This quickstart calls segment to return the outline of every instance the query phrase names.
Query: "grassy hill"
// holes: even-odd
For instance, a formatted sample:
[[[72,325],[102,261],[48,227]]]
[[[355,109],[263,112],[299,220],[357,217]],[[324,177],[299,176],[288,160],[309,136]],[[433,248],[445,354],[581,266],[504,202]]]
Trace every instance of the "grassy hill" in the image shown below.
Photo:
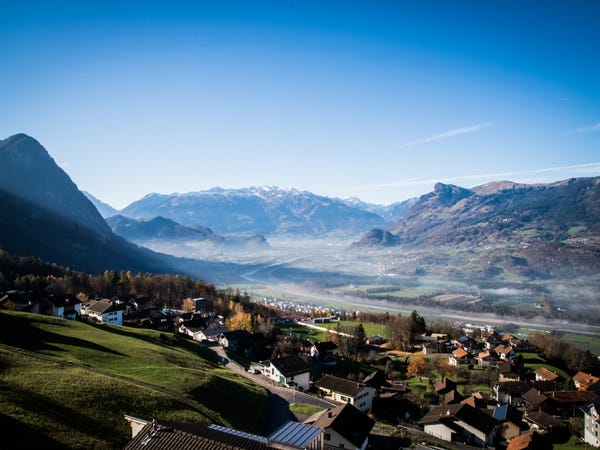
[[[130,437],[130,430],[124,418],[125,414],[148,419],[155,417],[170,420],[198,423],[217,423],[256,433],[263,433],[267,402],[267,396],[263,389],[232,373],[217,362],[210,351],[195,343],[171,334],[115,326],[93,325],[38,315],[0,311],[0,427],[22,442],[21,448],[31,448],[34,444],[40,448],[105,449],[123,448]]]

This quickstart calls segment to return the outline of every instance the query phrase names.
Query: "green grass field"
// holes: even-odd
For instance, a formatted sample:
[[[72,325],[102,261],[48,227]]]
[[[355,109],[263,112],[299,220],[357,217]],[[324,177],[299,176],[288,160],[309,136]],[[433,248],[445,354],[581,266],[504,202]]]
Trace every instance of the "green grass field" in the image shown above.
[[[331,329],[335,329],[339,323],[341,327],[348,327],[352,328],[357,326],[358,324],[362,323],[364,329],[367,336],[371,336],[378,335],[383,337],[387,337],[387,329],[386,325],[382,324],[368,323],[364,323],[356,321],[342,321],[338,322],[335,322],[319,324],[315,324],[316,326]]]
[[[32,435],[41,435],[48,443],[57,442],[66,448],[122,448],[130,438],[130,429],[124,418],[125,414],[146,419],[156,418],[197,423],[218,423],[261,434],[264,428],[267,398],[263,390],[219,365],[209,350],[194,342],[169,334],[123,327],[94,325],[26,313],[0,312],[0,419],[23,429]],[[254,411],[249,415],[243,411]]]

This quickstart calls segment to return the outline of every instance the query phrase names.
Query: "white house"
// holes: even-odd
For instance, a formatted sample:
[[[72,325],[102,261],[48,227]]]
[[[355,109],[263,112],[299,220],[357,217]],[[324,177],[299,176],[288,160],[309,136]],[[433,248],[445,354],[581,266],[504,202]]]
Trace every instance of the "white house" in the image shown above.
[[[105,299],[100,301],[89,301],[84,307],[83,314],[94,320],[101,323],[117,325],[123,325],[123,312],[125,308],[125,304],[118,304],[110,300]]]
[[[361,383],[329,375],[325,375],[313,384],[318,387],[323,393],[334,401],[340,403],[349,403],[355,406],[361,411],[365,413],[371,411],[373,400],[376,390],[373,388]]]
[[[588,403],[580,409],[584,412],[584,441],[594,447],[600,447],[600,398]]]
[[[272,380],[289,387],[297,387],[299,390],[308,391],[310,387],[310,367],[302,358],[296,355],[292,355],[284,357],[270,360],[264,363],[263,370],[263,374]]]
[[[304,421],[304,423],[323,429],[323,433],[324,449],[341,449],[364,450],[368,447],[368,435],[376,422],[360,411],[353,405],[347,403],[334,408],[318,412]]]
[[[45,298],[40,302],[39,311],[41,314],[50,315],[56,317],[74,320],[81,316],[81,301],[72,295],[67,294],[65,295],[51,295]]]

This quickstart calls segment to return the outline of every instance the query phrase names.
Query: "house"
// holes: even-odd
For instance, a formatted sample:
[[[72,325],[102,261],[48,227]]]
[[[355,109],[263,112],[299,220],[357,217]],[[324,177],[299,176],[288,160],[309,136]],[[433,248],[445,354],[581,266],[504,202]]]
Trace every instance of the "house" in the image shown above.
[[[454,389],[444,394],[442,400],[442,404],[446,405],[460,403],[464,400],[464,397],[455,389]]]
[[[577,372],[572,378],[574,383],[577,390],[597,390],[600,386],[598,386],[600,383],[600,378],[594,376],[581,371]]]
[[[529,342],[528,340],[523,340],[515,338],[508,340],[508,343],[515,351],[520,352],[525,352],[530,351],[534,348],[533,347]]]
[[[546,402],[548,398],[541,390],[536,388],[532,386],[532,388],[523,395],[523,403],[528,411],[532,411],[537,410],[543,407],[544,403]]]
[[[435,406],[418,422],[423,426],[426,433],[448,442],[464,442],[481,447],[487,445],[492,445],[494,437],[494,428],[498,422],[492,416],[483,411],[463,403],[463,404]]]
[[[498,358],[497,358],[496,354],[492,351],[487,350],[479,353],[477,359],[478,365],[482,367],[496,367]]]
[[[320,365],[333,366],[337,364],[336,356],[337,352],[337,346],[334,342],[330,341],[324,341],[315,343],[311,346],[309,351],[312,358],[316,360]]]
[[[558,384],[565,380],[554,372],[544,367],[539,367],[541,368],[536,369],[534,373],[535,373],[535,381],[549,381]]]
[[[494,386],[495,398],[499,404],[508,404],[512,406],[521,406],[523,403],[523,397],[525,393],[529,391],[532,387],[530,384],[522,381],[507,381],[505,382],[500,382]]]
[[[584,414],[584,442],[596,447],[600,447],[600,397],[584,405],[581,409]]]
[[[440,345],[441,344],[436,341],[429,341],[422,344],[422,350],[423,354],[427,355],[440,353]]]
[[[373,345],[378,346],[386,342],[387,342],[387,340],[381,336],[375,335],[370,337],[366,340],[366,344],[369,345]]]
[[[595,391],[552,391],[550,392],[545,392],[545,394],[548,398],[544,405],[543,409],[549,413],[565,417],[573,417],[581,412],[581,407],[599,397]]]
[[[324,449],[342,449],[365,450],[368,445],[369,434],[375,423],[373,420],[349,403],[346,403],[332,409],[330,408],[315,414],[303,422],[319,428],[324,431]]]
[[[155,420],[149,421],[129,416],[124,417],[130,424],[132,432],[132,438],[124,448],[124,450],[156,450],[189,449],[234,450],[270,450],[278,448],[270,445],[267,438],[219,426],[180,423]]]
[[[475,408],[482,409],[486,409],[487,407],[487,401],[482,393],[478,392],[474,392],[471,396],[466,398],[461,401],[461,403],[468,404],[473,407]]]
[[[483,341],[485,346],[487,350],[492,350],[498,346],[499,345],[503,344],[503,342],[500,336],[495,332],[491,332],[491,333],[484,337],[483,336]]]
[[[101,300],[92,300],[86,303],[82,311],[83,315],[94,321],[105,324],[119,325],[123,325],[124,312],[126,305],[117,303],[112,300],[106,299]]]
[[[510,440],[509,444],[506,450],[545,450],[553,448],[549,435],[544,435],[532,430],[530,430]]]
[[[209,300],[204,298],[199,297],[197,298],[187,298],[183,300],[182,305],[182,309],[184,312],[188,312],[211,313],[211,305]]]
[[[528,423],[531,429],[544,433],[549,432],[557,436],[568,431],[568,427],[564,422],[541,410],[528,413],[524,416],[524,420]]]
[[[64,295],[50,295],[40,300],[39,305],[39,314],[50,315],[56,317],[74,320],[81,318],[81,301],[71,294],[66,294]]]
[[[509,360],[514,358],[515,356],[515,352],[513,348],[509,345],[500,344],[494,348],[494,351],[500,360]]]
[[[288,387],[295,387],[299,390],[307,391],[310,387],[310,367],[306,361],[297,355],[292,355],[266,361],[264,364],[263,374],[274,381]]]
[[[462,348],[466,350],[466,351],[470,351],[476,347],[477,346],[477,342],[473,339],[467,336],[463,336],[456,339],[452,343],[458,348]]]
[[[500,433],[503,438],[508,441],[519,435],[528,428],[527,424],[523,421],[523,413],[519,410],[509,405],[500,405],[493,409],[492,417],[498,421],[501,425],[500,429]]]
[[[17,291],[10,291],[0,295],[0,309],[4,309],[16,311],[33,312],[31,313],[39,314],[39,296],[31,292]]]
[[[456,382],[446,377],[444,377],[436,382],[435,388],[435,392],[440,395],[444,395],[449,392],[456,390],[457,386]]]
[[[218,342],[220,336],[229,331],[228,327],[224,325],[214,323],[209,325],[209,326],[196,331],[198,334],[198,339],[194,338],[196,340],[214,342]]]
[[[453,351],[449,357],[449,364],[453,366],[458,366],[462,364],[466,364],[468,361],[470,354],[463,348],[458,348]]]
[[[507,360],[502,360],[497,362],[497,369],[499,376],[499,381],[518,381],[523,379],[524,367],[515,363],[515,362]]]
[[[365,377],[362,382],[367,386],[373,388],[377,392],[391,388],[392,384],[387,381],[384,372],[379,370],[375,370],[375,371]]]
[[[312,384],[320,390],[325,396],[330,397],[334,401],[340,403],[349,403],[357,407],[360,411],[365,413],[371,411],[373,399],[375,395],[376,390],[363,383],[357,382],[342,378],[329,375],[325,375],[317,381]]]
[[[235,330],[233,331],[228,331],[220,334],[218,338],[218,342],[222,347],[234,352],[238,354],[243,354],[246,349],[251,349],[253,342],[253,338],[252,334],[245,330]]]

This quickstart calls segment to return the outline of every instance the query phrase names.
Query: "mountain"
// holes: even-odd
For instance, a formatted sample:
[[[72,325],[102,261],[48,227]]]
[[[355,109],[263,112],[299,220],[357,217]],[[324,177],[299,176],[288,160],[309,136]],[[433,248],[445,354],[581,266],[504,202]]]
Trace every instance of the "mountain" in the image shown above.
[[[81,191],[92,203],[96,208],[103,218],[107,218],[115,215],[119,212],[107,203],[105,203],[98,199],[90,193],[86,191]]]
[[[164,251],[168,249],[168,253],[181,256],[194,254],[199,249],[215,251],[242,251],[268,249],[269,245],[263,236],[235,237],[224,237],[213,233],[209,228],[198,226],[185,226],[163,217],[156,217],[152,219],[132,219],[119,215],[105,219],[114,233],[132,242],[157,251]]]
[[[13,254],[33,256],[83,271],[98,272],[107,269],[174,273],[183,261],[136,246],[115,235],[94,206],[79,190],[66,173],[58,166],[39,142],[25,134],[18,134],[0,141],[0,210],[4,211],[0,217],[0,245]]]
[[[330,234],[356,235],[364,232],[371,228],[385,226],[386,222],[381,216],[339,200],[316,195],[306,191],[288,190],[272,187],[255,187],[243,189],[231,189],[215,188],[205,191],[183,194],[172,194],[168,195],[150,194],[126,207],[120,213],[125,216],[138,219],[149,219],[159,216],[165,217],[184,225],[199,225],[208,227],[218,234],[251,235],[260,235],[269,236],[276,235],[321,237]]]
[[[434,191],[422,196],[401,219],[386,229],[372,230],[352,247],[397,245],[404,249],[429,249],[435,251],[443,246],[453,247],[458,250],[477,249],[474,254],[482,255],[479,262],[489,264],[496,258],[512,265],[523,267],[546,274],[575,269],[588,273],[595,273],[600,270],[600,177],[570,179],[548,184],[525,185],[504,181],[490,183],[470,189],[439,183],[435,185]]]
[[[403,217],[410,208],[419,199],[413,198],[404,201],[398,202],[388,205],[382,205],[367,203],[355,197],[342,200],[348,205],[369,212],[376,214],[384,219],[386,222],[393,223]]]

